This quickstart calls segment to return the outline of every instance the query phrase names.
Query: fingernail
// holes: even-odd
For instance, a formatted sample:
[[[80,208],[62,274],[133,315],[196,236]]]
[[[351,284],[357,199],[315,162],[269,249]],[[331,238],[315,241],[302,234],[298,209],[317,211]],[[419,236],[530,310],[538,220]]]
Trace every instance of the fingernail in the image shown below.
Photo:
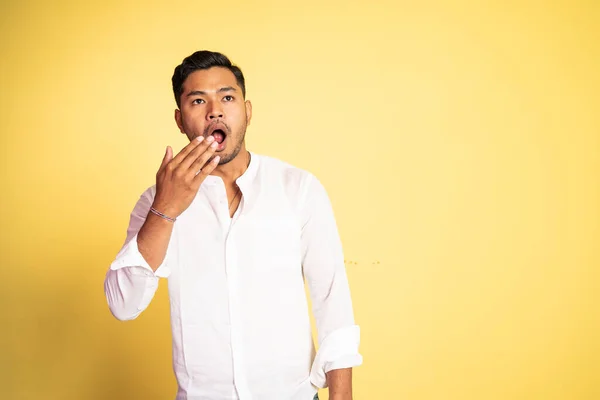
[[[211,145],[212,148],[216,148],[218,146],[218,142],[213,142]]]
[[[199,136],[195,139],[199,142],[201,142],[205,139],[204,138],[203,136]]]
[[[214,137],[212,136],[210,136],[206,139],[207,143],[210,143],[214,141]]]
[[[214,163],[218,163],[220,159],[219,155],[218,157],[217,155],[213,160]]]

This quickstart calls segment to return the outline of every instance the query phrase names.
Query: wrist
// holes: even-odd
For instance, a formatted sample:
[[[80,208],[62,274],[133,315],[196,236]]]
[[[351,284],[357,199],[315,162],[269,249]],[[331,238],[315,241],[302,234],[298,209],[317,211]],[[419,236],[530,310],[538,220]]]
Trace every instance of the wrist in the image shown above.
[[[176,218],[169,217],[169,216],[164,214],[152,207],[150,209],[150,213],[151,213],[159,217],[172,223],[176,222]]]
[[[175,219],[178,217],[180,213],[173,207],[168,205],[168,204],[161,202],[157,202],[155,201],[151,206],[150,213],[153,209],[154,210],[163,215],[171,219]]]
[[[175,214],[167,208],[165,209],[168,211],[163,212],[161,208],[156,208],[155,206],[151,206],[151,207],[148,213],[148,216],[152,215],[158,218],[168,222],[173,223],[175,222],[177,218],[176,214]]]

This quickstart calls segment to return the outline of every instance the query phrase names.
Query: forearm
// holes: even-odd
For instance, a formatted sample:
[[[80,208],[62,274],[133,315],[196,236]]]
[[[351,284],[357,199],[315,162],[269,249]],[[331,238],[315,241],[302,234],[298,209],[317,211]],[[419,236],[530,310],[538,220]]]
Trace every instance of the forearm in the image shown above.
[[[352,400],[352,368],[344,368],[342,369],[337,369],[327,372],[327,382],[329,389],[329,400]]]
[[[173,228],[173,222],[169,221],[150,212],[147,217],[137,236],[137,245],[139,251],[153,271],[156,271],[159,266],[163,263],[166,255]]]

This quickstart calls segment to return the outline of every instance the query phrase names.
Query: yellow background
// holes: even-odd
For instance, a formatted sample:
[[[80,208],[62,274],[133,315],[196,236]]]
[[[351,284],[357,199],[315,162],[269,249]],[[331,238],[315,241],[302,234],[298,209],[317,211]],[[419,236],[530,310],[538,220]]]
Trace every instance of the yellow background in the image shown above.
[[[345,250],[357,322],[361,325],[364,365],[354,371],[355,400],[372,399],[600,399],[600,212],[600,3],[596,1],[485,1],[479,2],[351,1],[327,2],[309,0],[300,3],[268,1],[158,2],[82,2],[2,1],[0,8],[1,258],[0,399],[173,399],[176,387],[172,371],[167,291],[164,281],[149,309],[136,322],[117,322],[108,311],[102,287],[105,272],[123,242],[129,214],[142,191],[152,184],[166,144],[179,149],[186,143],[174,124],[170,79],[174,66],[198,48],[222,51],[244,70],[255,114],[247,135],[250,150],[279,158],[315,173],[326,186],[334,206]]]

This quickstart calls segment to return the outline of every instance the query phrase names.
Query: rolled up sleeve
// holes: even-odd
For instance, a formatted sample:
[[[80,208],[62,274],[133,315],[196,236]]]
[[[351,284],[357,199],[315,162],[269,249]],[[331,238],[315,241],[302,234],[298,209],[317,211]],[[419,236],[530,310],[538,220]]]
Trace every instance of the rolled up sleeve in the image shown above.
[[[129,320],[137,318],[149,305],[158,287],[159,278],[167,278],[170,274],[170,269],[168,261],[170,257],[171,243],[167,251],[167,256],[157,270],[153,271],[140,252],[137,245],[137,236],[139,231],[144,223],[152,202],[153,194],[153,187],[142,194],[131,214],[125,242],[115,259],[111,264],[104,281],[104,290],[111,313],[119,320]]]
[[[342,247],[331,203],[323,186],[315,177],[311,175],[304,194],[305,199],[302,213],[303,225],[302,232],[303,272],[309,288],[313,313],[316,321],[319,347],[311,369],[310,377],[313,384],[321,388],[327,387],[326,373],[335,369],[355,367],[362,364],[362,357],[359,353],[360,329],[355,323],[349,285],[346,272]]]

